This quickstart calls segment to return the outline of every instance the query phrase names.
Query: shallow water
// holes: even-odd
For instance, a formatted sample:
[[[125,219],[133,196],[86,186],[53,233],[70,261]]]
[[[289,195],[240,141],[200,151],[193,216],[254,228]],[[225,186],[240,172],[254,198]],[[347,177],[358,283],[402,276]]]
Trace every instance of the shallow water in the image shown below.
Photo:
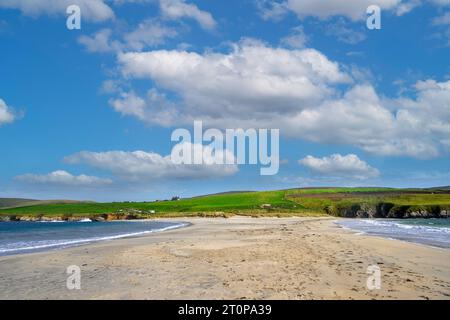
[[[76,246],[93,242],[137,236],[187,226],[187,223],[175,222],[143,221],[129,221],[97,222],[91,222],[88,220],[77,222],[0,222],[0,255],[5,255],[34,252]]]
[[[450,249],[450,219],[409,219],[405,220],[393,219],[345,219],[335,222],[340,226],[367,234],[417,243],[443,248]]]

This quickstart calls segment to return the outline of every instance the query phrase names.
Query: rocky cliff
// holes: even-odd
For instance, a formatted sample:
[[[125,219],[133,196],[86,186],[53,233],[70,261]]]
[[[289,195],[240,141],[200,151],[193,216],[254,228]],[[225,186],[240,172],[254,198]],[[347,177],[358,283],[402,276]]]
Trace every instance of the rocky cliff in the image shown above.
[[[429,206],[397,205],[390,203],[378,203],[374,204],[364,203],[361,204],[355,204],[336,206],[330,206],[325,208],[325,210],[328,214],[341,217],[354,218],[395,218],[399,219],[414,218],[450,218],[450,206],[443,206],[435,205]]]

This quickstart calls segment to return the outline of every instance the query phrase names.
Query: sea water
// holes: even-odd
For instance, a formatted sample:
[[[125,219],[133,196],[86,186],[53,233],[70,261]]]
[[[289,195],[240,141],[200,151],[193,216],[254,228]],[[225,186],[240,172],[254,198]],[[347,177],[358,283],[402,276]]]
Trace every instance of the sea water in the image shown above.
[[[143,221],[123,221],[101,222],[92,222],[88,219],[80,222],[0,222],[0,255],[5,255],[34,252],[76,246],[93,242],[137,236],[183,227],[189,223],[177,222]]]
[[[397,219],[343,219],[336,222],[340,226],[367,234],[422,244],[448,249],[450,249],[450,219],[405,219],[401,220]]]

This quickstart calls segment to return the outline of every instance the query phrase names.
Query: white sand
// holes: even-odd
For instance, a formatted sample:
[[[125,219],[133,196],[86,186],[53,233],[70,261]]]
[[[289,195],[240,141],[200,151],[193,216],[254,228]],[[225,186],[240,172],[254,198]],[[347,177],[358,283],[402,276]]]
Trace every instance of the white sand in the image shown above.
[[[116,240],[49,252],[0,257],[0,299],[240,299],[450,299],[450,251],[398,241],[359,235],[336,226],[331,219],[309,218],[252,218],[237,217],[229,219],[215,218],[175,219],[193,222],[191,227],[154,234],[139,238]],[[70,265],[78,265],[81,269],[81,290],[67,290],[66,285],[66,268]],[[381,268],[381,290],[371,290],[366,288],[367,266],[375,264]]]

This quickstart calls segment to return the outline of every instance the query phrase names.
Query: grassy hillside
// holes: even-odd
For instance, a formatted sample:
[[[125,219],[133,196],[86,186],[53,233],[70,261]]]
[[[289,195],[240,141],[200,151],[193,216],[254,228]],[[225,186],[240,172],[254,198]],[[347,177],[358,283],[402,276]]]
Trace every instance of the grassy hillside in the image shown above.
[[[91,216],[106,214],[125,215],[134,215],[140,217],[159,216],[218,215],[239,214],[262,215],[323,215],[328,214],[345,216],[348,210],[367,208],[378,208],[381,204],[390,210],[426,210],[450,210],[450,192],[443,189],[400,189],[378,188],[307,188],[299,189],[259,192],[240,192],[226,193],[173,201],[130,203],[50,203],[33,205],[4,209],[0,209],[0,215],[17,216],[58,216],[62,217]],[[262,204],[271,204],[271,209],[261,209]]]
[[[445,210],[450,212],[450,194],[448,190],[398,189],[376,188],[378,189],[364,188],[353,189],[345,188],[339,188],[335,189],[318,189],[310,191],[304,189],[287,191],[286,198],[298,204],[298,210],[306,210],[321,211],[336,216],[348,216],[350,212],[355,212],[359,210],[366,211],[385,211],[390,212],[394,215],[403,216],[407,213],[424,211],[431,212],[440,212]]]
[[[252,192],[212,195],[187,199],[182,199],[178,201],[168,201],[137,203],[86,203],[33,205],[0,210],[0,215],[44,215],[48,216],[57,215],[82,215],[127,212],[132,212],[141,211],[145,214],[152,210],[159,214],[162,213],[187,213],[210,212],[227,212],[252,211],[259,211],[262,204],[270,204],[275,208],[282,210],[291,210],[295,208],[296,204],[289,200],[285,200],[285,191],[272,191],[268,192]]]
[[[0,198],[0,208],[12,207],[23,206],[28,205],[37,204],[37,201],[32,199],[28,199],[12,198]]]
[[[41,205],[56,204],[64,204],[85,203],[94,203],[91,201],[84,201],[86,202],[71,200],[36,200],[32,199],[12,198],[0,198],[0,209],[3,209],[19,207],[24,207]]]

